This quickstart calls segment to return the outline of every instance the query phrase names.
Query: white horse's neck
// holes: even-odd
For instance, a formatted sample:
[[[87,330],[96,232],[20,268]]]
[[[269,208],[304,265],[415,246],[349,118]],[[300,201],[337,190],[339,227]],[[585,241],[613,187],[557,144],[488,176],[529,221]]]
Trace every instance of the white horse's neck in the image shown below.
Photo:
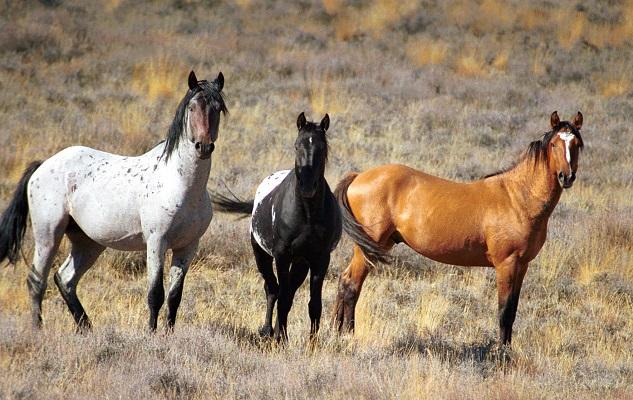
[[[205,191],[211,168],[211,158],[202,160],[198,157],[194,146],[185,135],[181,139],[179,145],[174,150],[167,161],[161,161],[166,187],[173,189],[177,192],[190,194],[201,193]]]

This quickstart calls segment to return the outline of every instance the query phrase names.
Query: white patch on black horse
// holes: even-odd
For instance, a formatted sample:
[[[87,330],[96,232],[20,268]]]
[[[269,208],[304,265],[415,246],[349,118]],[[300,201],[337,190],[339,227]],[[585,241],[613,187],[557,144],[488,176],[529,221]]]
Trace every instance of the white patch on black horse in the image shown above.
[[[265,178],[257,188],[253,207],[250,232],[256,241],[268,254],[272,256],[272,227],[274,223],[274,205],[271,193],[274,189],[280,185],[290,172],[290,170],[284,170],[276,172]]]

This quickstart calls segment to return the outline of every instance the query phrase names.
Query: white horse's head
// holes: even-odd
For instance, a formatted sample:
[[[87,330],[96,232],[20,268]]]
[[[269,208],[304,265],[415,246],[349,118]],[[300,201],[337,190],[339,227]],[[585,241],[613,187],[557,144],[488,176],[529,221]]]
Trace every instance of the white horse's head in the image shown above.
[[[214,149],[214,143],[217,139],[219,130],[220,114],[228,112],[222,94],[224,79],[223,74],[220,72],[215,80],[211,82],[204,80],[199,81],[193,71],[191,71],[188,80],[189,89],[179,106],[167,136],[164,153],[165,160],[168,160],[174,150],[178,147],[181,137],[189,144],[195,148],[196,155],[200,159],[209,159]]]

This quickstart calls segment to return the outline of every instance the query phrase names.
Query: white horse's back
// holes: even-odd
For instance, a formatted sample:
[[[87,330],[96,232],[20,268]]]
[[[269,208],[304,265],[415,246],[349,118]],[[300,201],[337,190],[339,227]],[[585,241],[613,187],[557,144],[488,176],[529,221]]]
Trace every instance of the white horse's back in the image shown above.
[[[163,146],[160,145],[144,155],[136,157],[127,157],[78,146],[67,148],[44,162],[34,174],[29,186],[29,199],[31,212],[57,215],[62,212],[70,216],[86,235],[103,246],[123,250],[141,250],[145,248],[139,210],[144,195],[156,186],[154,175]],[[37,220],[37,214],[32,219]]]

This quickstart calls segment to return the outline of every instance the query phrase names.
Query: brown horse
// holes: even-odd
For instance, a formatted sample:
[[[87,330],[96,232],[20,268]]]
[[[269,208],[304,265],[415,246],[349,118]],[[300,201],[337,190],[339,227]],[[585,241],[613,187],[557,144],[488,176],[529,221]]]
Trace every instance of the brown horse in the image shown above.
[[[387,253],[396,243],[403,243],[422,255],[439,262],[463,266],[486,266],[495,268],[498,297],[500,340],[504,345],[510,343],[522,283],[530,261],[536,257],[546,238],[548,220],[558,201],[564,188],[570,188],[575,180],[580,148],[584,147],[580,132],[584,117],[579,111],[572,122],[561,121],[555,111],[551,116],[551,131],[545,133],[541,140],[532,142],[523,156],[513,167],[472,182],[458,183],[435,177],[402,165],[385,165],[360,173],[349,173],[339,184],[335,193],[341,207],[345,230],[355,242],[353,259],[340,277],[334,319],[339,330],[353,330],[355,307],[370,264],[376,261],[388,261]]]

